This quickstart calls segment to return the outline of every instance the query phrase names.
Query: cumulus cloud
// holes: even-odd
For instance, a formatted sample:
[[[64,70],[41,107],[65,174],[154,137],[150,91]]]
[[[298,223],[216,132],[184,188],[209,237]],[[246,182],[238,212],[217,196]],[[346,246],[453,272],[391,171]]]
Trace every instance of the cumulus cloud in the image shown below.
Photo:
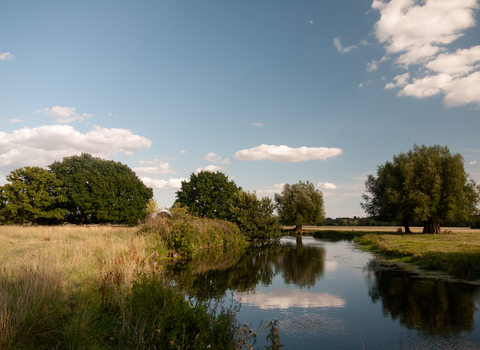
[[[154,174],[172,174],[177,173],[177,172],[169,168],[170,167],[169,163],[159,159],[155,159],[152,161],[140,161],[137,163],[141,166],[139,167],[134,167],[131,169],[137,173]]]
[[[340,37],[336,37],[333,42],[338,51],[342,53],[346,53],[350,51],[358,48],[357,46],[353,45],[347,47],[343,47],[340,40],[341,39]]]
[[[0,53],[0,60],[4,61],[13,59],[16,57],[8,52],[5,53]]]
[[[375,34],[378,41],[384,44],[387,54],[395,56],[395,64],[408,70],[410,65],[420,65],[420,69],[416,69],[417,76],[399,75],[393,79],[397,82],[386,84],[386,89],[402,87],[397,96],[409,96],[420,98],[443,94],[445,106],[459,106],[472,103],[480,105],[480,45],[448,52],[451,45],[469,29],[476,25],[475,12],[479,7],[478,0],[447,1],[443,0],[427,0],[420,2],[408,0],[392,0],[388,2],[381,0],[374,0],[371,7],[380,12],[380,18],[375,27]],[[375,68],[371,63],[368,67]]]
[[[57,106],[50,108],[44,108],[43,110],[39,110],[35,113],[43,113],[48,116],[54,118],[56,122],[64,124],[74,121],[82,121],[86,118],[92,118],[93,114],[84,113],[80,115],[76,113],[75,107],[64,107]]]
[[[185,150],[181,150],[180,152],[181,154],[185,154],[187,152]]]
[[[214,153],[209,153],[204,157],[201,159],[206,160],[212,163],[220,165],[226,165],[230,164],[229,158],[223,159],[223,161],[221,156]]]
[[[477,161],[473,161],[469,162],[469,165],[472,165],[477,163]]]
[[[332,183],[326,182],[321,182],[320,183],[319,182],[317,186],[318,188],[329,189],[335,189],[338,187]]]
[[[309,24],[313,24],[313,20],[310,20],[306,22]]]
[[[338,148],[312,147],[305,147],[293,148],[283,145],[278,146],[274,145],[268,145],[262,144],[262,145],[249,149],[239,151],[234,154],[235,159],[250,161],[257,161],[267,159],[276,162],[288,163],[293,162],[316,160],[325,160],[328,158],[335,157],[342,154],[342,150]]]
[[[261,190],[256,192],[258,194],[256,195],[267,196],[271,196],[275,194],[276,193],[281,193],[285,184],[284,183],[280,183],[278,184],[274,184],[273,187],[274,189]]]
[[[9,119],[9,122],[14,123],[25,123],[25,121],[18,119]]]
[[[202,171],[216,172],[218,171],[225,170],[225,167],[221,167],[216,165],[209,165],[202,168],[198,168],[196,169],[196,173],[198,173]]]
[[[85,152],[103,158],[107,158],[118,153],[133,152],[143,147],[148,149],[151,145],[151,141],[143,136],[135,135],[130,131],[125,129],[105,128],[94,126],[92,130],[84,134],[67,125],[51,125],[32,128],[27,127],[8,133],[0,131],[0,166],[17,167],[28,166],[45,166],[56,160],[60,160],[64,157]]]
[[[402,75],[396,75],[398,76],[394,77],[395,83],[387,83],[385,87],[385,89],[391,89],[399,86],[403,86],[407,85],[410,78],[410,74],[408,73],[406,73]]]
[[[168,180],[162,180],[154,179],[146,177],[140,177],[140,179],[145,185],[154,189],[169,190],[179,190],[181,187],[181,183],[184,181],[189,181],[188,179],[184,178],[172,178]]]

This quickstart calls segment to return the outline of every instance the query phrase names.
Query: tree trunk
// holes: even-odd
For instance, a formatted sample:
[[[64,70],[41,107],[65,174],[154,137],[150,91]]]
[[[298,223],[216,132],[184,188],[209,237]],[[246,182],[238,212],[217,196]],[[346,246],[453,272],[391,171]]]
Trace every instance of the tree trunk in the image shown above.
[[[440,224],[438,221],[431,219],[427,220],[429,221],[424,221],[424,224],[423,233],[435,234],[439,234],[441,231]]]
[[[412,233],[412,232],[409,227],[409,225],[407,221],[403,221],[404,226],[405,230],[405,233]]]
[[[297,232],[296,235],[296,241],[297,245],[301,245],[303,244],[302,239],[302,234],[299,232]]]
[[[302,225],[296,225],[295,230],[297,232],[298,232],[302,229]]]

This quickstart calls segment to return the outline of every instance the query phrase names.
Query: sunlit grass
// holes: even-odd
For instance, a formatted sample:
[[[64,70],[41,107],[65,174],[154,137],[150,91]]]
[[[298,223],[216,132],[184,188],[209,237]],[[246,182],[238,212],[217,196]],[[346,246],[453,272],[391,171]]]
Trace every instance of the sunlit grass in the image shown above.
[[[471,279],[480,279],[480,233],[475,230],[454,232],[450,234],[440,234],[434,235],[430,234],[386,235],[373,234],[365,235],[356,239],[358,243],[367,245],[372,250],[388,255],[400,258],[405,261],[414,263],[424,268],[434,270],[438,270],[446,272],[453,276]]]

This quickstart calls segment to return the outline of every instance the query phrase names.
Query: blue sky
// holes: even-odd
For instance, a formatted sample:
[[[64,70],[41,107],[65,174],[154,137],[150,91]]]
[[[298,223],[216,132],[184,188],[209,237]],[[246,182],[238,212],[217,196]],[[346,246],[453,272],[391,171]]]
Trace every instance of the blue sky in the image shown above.
[[[286,184],[309,180],[324,193],[326,214],[330,217],[365,216],[359,205],[367,174],[376,174],[377,166],[418,144],[445,145],[465,158],[465,169],[480,183],[480,59],[479,0],[409,0],[269,1],[55,1],[30,2],[3,0],[0,7],[0,184],[11,170],[25,166],[45,166],[64,157],[85,152],[129,165],[145,183],[155,189],[155,197],[162,208],[171,206],[182,180],[201,169],[223,171],[240,186],[261,196],[272,196]]]

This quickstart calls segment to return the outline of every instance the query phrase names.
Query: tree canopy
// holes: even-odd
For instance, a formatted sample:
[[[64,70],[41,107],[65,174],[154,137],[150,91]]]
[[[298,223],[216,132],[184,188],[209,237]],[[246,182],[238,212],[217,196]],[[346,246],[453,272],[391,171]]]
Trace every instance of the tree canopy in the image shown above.
[[[280,238],[282,234],[278,219],[274,214],[275,206],[272,200],[267,197],[257,198],[256,193],[252,193],[243,191],[238,191],[233,196],[230,203],[229,210],[228,221],[235,223],[240,229],[245,236],[247,240],[260,239],[258,240],[275,239]]]
[[[242,189],[237,186],[234,181],[228,180],[228,176],[221,172],[200,171],[196,174],[192,173],[189,181],[183,181],[180,190],[176,192],[176,202],[181,206],[186,206],[191,214],[200,217],[206,217],[214,219],[224,219],[228,216],[229,210],[229,203],[235,193]]]
[[[393,161],[379,166],[377,172],[377,177],[369,175],[366,182],[366,193],[362,198],[366,201],[360,204],[368,215],[381,217],[383,219],[402,220],[408,233],[408,220],[424,221],[424,233],[440,233],[440,222],[468,220],[478,212],[476,205],[480,202],[480,189],[464,170],[464,160],[460,154],[452,154],[447,147],[436,145],[428,147],[424,145],[420,146],[414,145],[413,150],[393,157]]]
[[[293,185],[287,184],[285,185],[281,194],[275,194],[275,200],[280,221],[283,225],[295,225],[297,231],[301,229],[303,224],[312,223],[322,223],[325,217],[323,196],[322,192],[315,188],[313,184],[308,181],[304,182],[300,181],[299,183]]]
[[[90,223],[104,223],[108,222],[127,223],[132,223],[145,218],[147,205],[153,195],[153,190],[145,185],[128,166],[118,162],[96,158],[83,152],[80,156],[76,155],[64,158],[61,162],[57,161],[48,166],[63,184],[66,189],[67,200],[64,206],[68,211],[67,219],[72,222],[83,224]]]
[[[6,222],[13,223],[24,223],[31,222],[35,224],[55,223],[63,219],[68,212],[66,209],[62,209],[61,205],[67,200],[64,194],[64,189],[61,181],[57,179],[55,175],[51,173],[47,170],[39,167],[27,167],[29,166],[12,171],[7,177],[7,181],[11,182],[0,187],[1,214]]]

